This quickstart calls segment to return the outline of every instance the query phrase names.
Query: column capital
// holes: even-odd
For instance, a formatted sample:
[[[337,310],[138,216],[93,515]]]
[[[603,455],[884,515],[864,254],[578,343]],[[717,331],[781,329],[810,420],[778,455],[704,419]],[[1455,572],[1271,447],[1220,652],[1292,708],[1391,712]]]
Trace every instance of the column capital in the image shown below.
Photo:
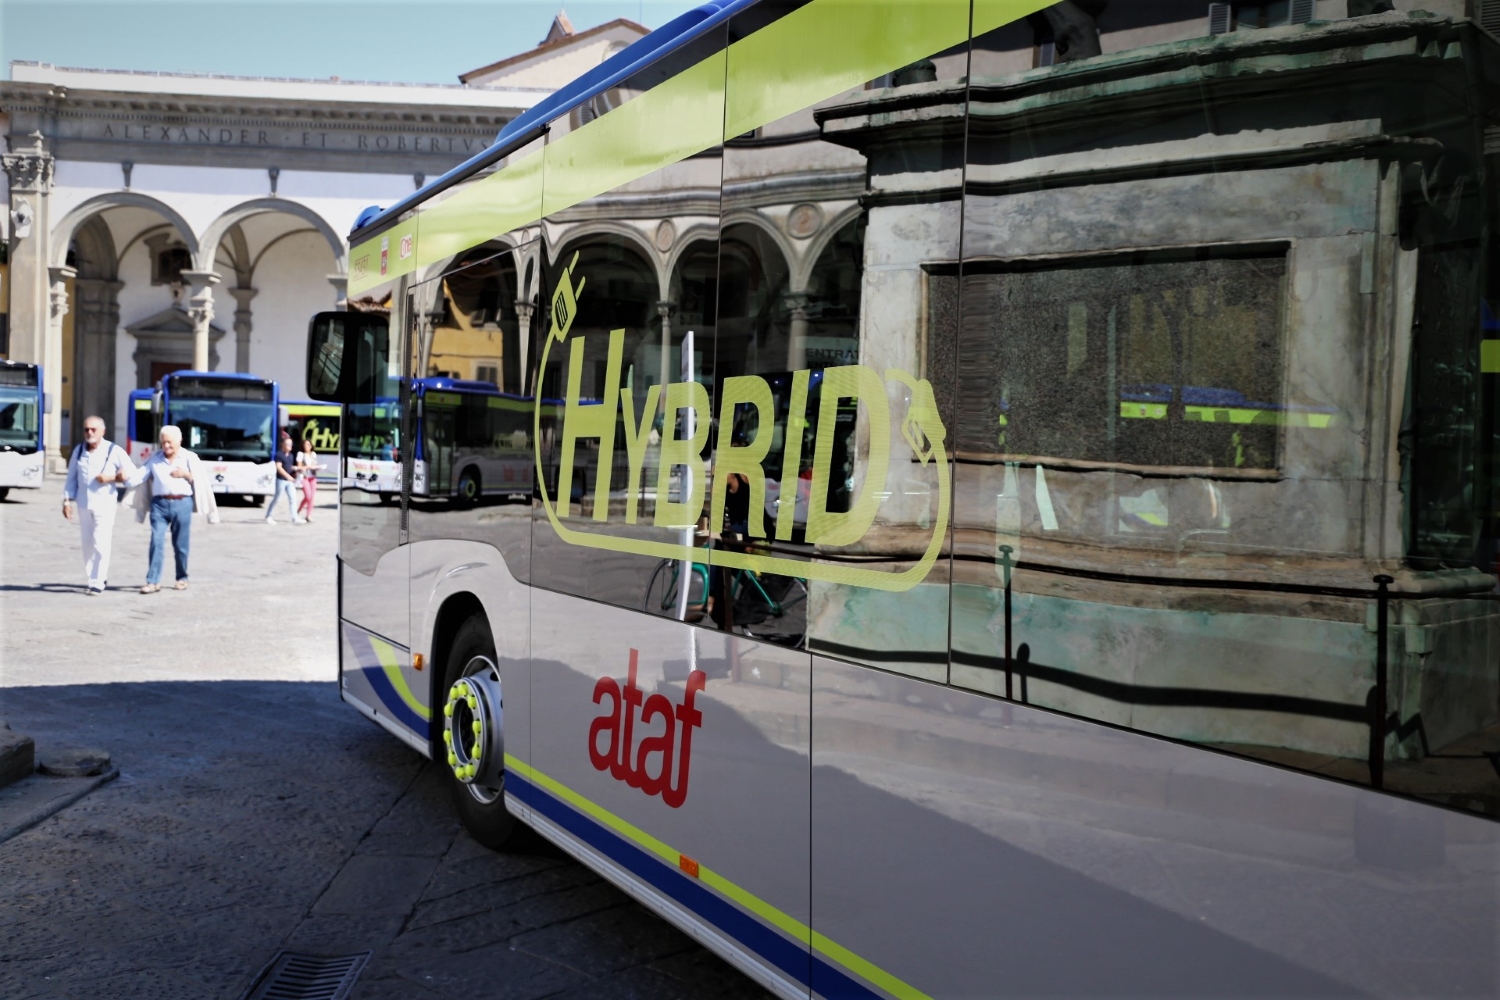
[[[348,276],[345,272],[327,275],[326,279],[333,287],[335,294],[335,311],[347,311],[347,292]]]
[[[25,193],[47,193],[52,189],[55,160],[46,150],[45,138],[41,132],[37,131],[24,137],[14,136],[7,137],[7,144],[10,150],[0,160],[9,181],[9,189],[12,194]]]
[[[210,288],[220,283],[223,277],[214,271],[182,270],[180,274],[182,279],[193,288],[195,296],[200,289]]]
[[[209,332],[214,313],[212,288],[220,282],[221,277],[217,272],[185,270],[180,275],[191,289],[187,313],[192,321],[194,329],[194,370],[208,370],[210,361],[209,350]]]
[[[67,290],[67,281],[77,276],[77,270],[71,266],[48,266],[49,282],[49,297],[50,317],[54,323],[59,323],[69,310],[69,304]]]
[[[250,301],[258,294],[258,289],[246,287],[235,287],[226,289],[226,290],[236,301],[239,310],[248,310]]]

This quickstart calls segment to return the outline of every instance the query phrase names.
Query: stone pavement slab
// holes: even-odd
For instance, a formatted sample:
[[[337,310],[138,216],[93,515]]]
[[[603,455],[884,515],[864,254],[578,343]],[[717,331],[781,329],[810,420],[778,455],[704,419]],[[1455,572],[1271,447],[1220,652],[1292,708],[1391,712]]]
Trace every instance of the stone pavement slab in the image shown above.
[[[82,777],[55,777],[39,774],[0,788],[0,844],[29,829],[77,801],[95,789],[118,777],[118,769],[111,768],[102,774]]]
[[[35,738],[39,757],[60,746],[98,747],[111,753],[120,777],[0,846],[0,998],[63,1000],[236,1000],[279,950],[335,954],[374,951],[353,997],[361,1000],[499,997],[763,998],[765,991],[537,836],[511,854],[493,853],[474,843],[458,826],[438,769],[339,701],[336,680],[333,510],[321,510],[311,526],[262,525],[254,508],[225,508],[225,523],[194,534],[190,590],[143,596],[125,588],[144,572],[144,529],[122,518],[117,531],[112,590],[96,599],[83,596],[75,527],[61,520],[55,480],[38,495],[15,492],[0,507],[0,716]]]

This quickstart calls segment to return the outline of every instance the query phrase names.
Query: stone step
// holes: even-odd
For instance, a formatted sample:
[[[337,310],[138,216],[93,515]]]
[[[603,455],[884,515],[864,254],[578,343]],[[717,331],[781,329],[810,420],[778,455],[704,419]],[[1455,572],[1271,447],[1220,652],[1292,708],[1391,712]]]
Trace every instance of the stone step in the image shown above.
[[[0,788],[30,776],[35,771],[35,760],[34,743],[30,737],[10,730],[9,726],[0,721]]]

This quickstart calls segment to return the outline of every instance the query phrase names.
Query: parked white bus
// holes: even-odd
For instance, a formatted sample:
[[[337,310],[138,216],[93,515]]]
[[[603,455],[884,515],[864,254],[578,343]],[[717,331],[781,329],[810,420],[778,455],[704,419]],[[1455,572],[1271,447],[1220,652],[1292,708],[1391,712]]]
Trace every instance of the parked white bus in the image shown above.
[[[394,400],[395,497],[346,477],[340,515],[342,699],[443,768],[462,822],[481,843],[503,849],[519,822],[535,829],[782,997],[1491,995],[1496,991],[1500,838],[1500,615],[1495,588],[1498,347],[1484,319],[1497,296],[1493,122],[1500,120],[1500,42],[1461,15],[1389,12],[1311,22],[1314,4],[1045,3],[978,0],[714,0],[647,36],[506,126],[491,149],[392,207],[366,212],[350,237],[352,306],[312,322],[308,382],[313,397],[344,404],[346,459],[357,420]],[[417,395],[433,408],[430,379],[487,382],[530,416],[503,444],[530,452],[525,504],[482,485],[453,503],[458,465],[415,488]]]

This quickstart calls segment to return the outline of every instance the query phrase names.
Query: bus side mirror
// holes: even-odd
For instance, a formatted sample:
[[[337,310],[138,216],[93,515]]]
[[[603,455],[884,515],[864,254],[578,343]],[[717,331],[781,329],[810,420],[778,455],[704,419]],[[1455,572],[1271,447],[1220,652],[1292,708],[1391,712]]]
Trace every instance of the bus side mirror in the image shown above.
[[[160,416],[163,412],[163,395],[160,389],[153,391],[152,398],[151,410],[155,415]]]
[[[312,317],[309,328],[306,381],[309,396],[315,400],[341,403],[353,401],[345,398],[344,371],[352,372],[356,366],[346,363],[346,354],[350,353],[356,339],[345,337],[345,322],[349,314],[342,312],[321,312]]]
[[[385,315],[338,311],[317,313],[311,320],[309,328],[306,381],[309,397],[319,401],[347,404],[374,402],[378,396],[394,394],[383,390],[389,378],[387,371],[389,348],[389,320]]]
[[[54,398],[52,393],[48,392],[43,392],[43,411],[45,415],[49,415],[53,413]]]

